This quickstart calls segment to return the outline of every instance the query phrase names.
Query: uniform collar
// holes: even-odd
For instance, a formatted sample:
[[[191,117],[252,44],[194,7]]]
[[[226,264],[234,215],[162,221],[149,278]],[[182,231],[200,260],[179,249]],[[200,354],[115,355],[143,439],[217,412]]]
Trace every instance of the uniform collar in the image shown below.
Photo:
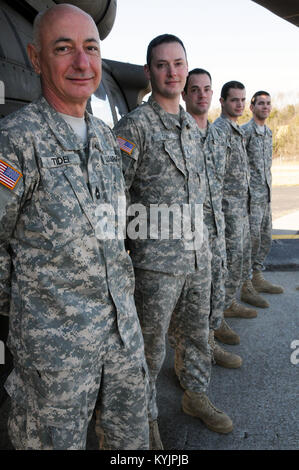
[[[179,122],[167,112],[155,101],[151,95],[149,98],[148,102],[159,116],[163,124],[166,128],[170,130],[176,127],[182,128],[185,127],[190,128],[192,123],[192,117],[188,114],[186,112],[180,105],[179,108],[180,117]]]
[[[86,144],[77,136],[73,130],[52,106],[48,102],[43,96],[36,102],[39,110],[45,119],[51,130],[63,148],[64,150],[71,151],[83,150],[85,148]],[[85,113],[85,118],[87,123],[88,131],[88,141],[94,137],[96,137],[95,131],[91,117],[87,111]]]
[[[223,114],[222,113],[220,117],[228,122],[234,130],[236,130],[239,134],[243,135],[243,132],[240,126],[236,123],[227,117],[227,116]]]
[[[265,123],[264,127],[264,131],[260,130],[260,129],[254,119],[252,118],[250,122],[254,129],[257,134],[263,136],[268,133],[268,128]]]

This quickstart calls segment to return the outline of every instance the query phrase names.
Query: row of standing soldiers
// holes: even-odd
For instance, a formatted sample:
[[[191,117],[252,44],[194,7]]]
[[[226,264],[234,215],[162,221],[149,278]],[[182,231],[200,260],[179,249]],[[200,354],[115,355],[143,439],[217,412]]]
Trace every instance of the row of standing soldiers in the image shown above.
[[[0,314],[9,315],[8,346],[13,356],[14,368],[4,384],[12,402],[8,423],[9,436],[15,449],[85,449],[88,425],[95,409],[99,449],[163,449],[159,434],[156,383],[165,355],[166,333],[175,352],[175,371],[184,390],[182,406],[185,412],[198,417],[213,431],[227,433],[233,428],[230,418],[211,404],[207,396],[213,360],[226,367],[240,367],[241,357],[226,352],[215,342],[214,336],[224,342],[238,342],[239,338],[226,324],[224,317],[235,316],[252,317],[257,313],[235,302],[237,291],[242,282],[242,299],[252,303],[264,301],[255,290],[280,290],[264,281],[261,272],[271,239],[270,192],[271,134],[266,126],[257,126],[254,119],[242,129],[235,123],[245,104],[245,88],[237,82],[229,82],[221,98],[222,114],[212,125],[207,123],[207,114],[212,95],[210,74],[199,69],[189,74],[184,44],[174,35],[161,35],[149,44],[145,72],[152,84],[152,95],[149,100],[121,119],[113,131],[100,120],[86,112],[87,99],[98,88],[101,78],[101,61],[98,30],[91,17],[75,6],[62,4],[47,9],[35,18],[33,43],[28,45],[28,54],[35,70],[41,77],[42,97],[1,121],[0,130]],[[159,206],[185,209],[185,217],[179,220],[178,226],[190,225],[190,230],[175,238],[177,218],[173,217],[166,238],[160,237],[158,227],[151,227],[150,209]],[[142,214],[127,240],[112,235],[118,218],[109,218],[109,212],[116,213],[126,191],[127,213],[133,215],[137,204]],[[179,104],[183,88],[188,114]],[[154,236],[137,236],[145,226]],[[252,101],[253,113],[264,104]],[[263,91],[261,97],[265,101],[268,95]]]
[[[191,228],[197,227],[193,207],[203,203],[202,245],[196,247],[196,229],[194,229],[194,245],[192,250],[188,249],[184,236],[178,240],[129,239],[128,244],[135,271],[135,301],[145,341],[145,352],[150,374],[150,416],[153,437],[158,435],[156,396],[156,381],[165,356],[165,334],[175,351],[175,372],[184,391],[182,406],[186,413],[200,418],[208,428],[216,432],[227,433],[233,429],[233,423],[227,415],[213,406],[207,396],[213,362],[227,368],[239,368],[243,362],[239,355],[226,352],[214,338],[228,344],[239,344],[240,338],[225,321],[225,317],[253,318],[258,314],[255,310],[237,302],[236,297],[241,287],[241,300],[252,305],[264,308],[270,305],[258,292],[281,293],[283,288],[268,283],[263,277],[264,262],[271,245],[271,188],[272,134],[265,121],[271,110],[271,99],[269,93],[262,91],[256,93],[251,101],[252,119],[241,127],[236,123],[245,106],[245,86],[236,80],[223,85],[220,100],[223,113],[211,125],[207,119],[212,97],[211,76],[207,70],[195,69],[189,72],[183,94],[187,112],[180,106],[175,114],[167,106],[154,67],[148,58],[146,70],[154,91],[148,101],[121,119],[114,128],[122,150],[122,162],[129,204],[143,203],[149,213],[152,205],[190,204],[191,208]],[[165,47],[165,36],[153,41],[152,61],[156,60],[158,65],[165,60]],[[179,49],[183,45],[167,43],[169,48],[177,46],[177,50],[173,57],[180,57]],[[175,68],[168,75],[175,80],[178,73]],[[162,448],[161,440],[157,440],[155,449]]]

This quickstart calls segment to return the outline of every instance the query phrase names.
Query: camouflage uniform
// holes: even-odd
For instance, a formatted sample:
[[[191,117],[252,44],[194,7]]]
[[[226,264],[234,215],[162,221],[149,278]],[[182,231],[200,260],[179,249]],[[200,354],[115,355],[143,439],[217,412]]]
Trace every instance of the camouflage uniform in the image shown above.
[[[226,259],[225,230],[225,225],[224,216],[222,208],[222,196],[226,149],[226,140],[224,135],[220,134],[215,126],[208,123],[206,136],[201,138],[200,148],[202,152],[205,163],[206,173],[206,197],[204,205],[204,221],[209,233],[209,243],[212,255],[211,267],[212,277],[210,328],[215,330],[219,328],[222,323],[225,298],[225,279],[227,274]]]
[[[210,255],[206,230],[203,236],[203,244],[199,246],[183,237],[174,238],[176,226],[175,221],[170,227],[168,240],[149,236],[145,239],[133,239],[128,232],[128,246],[135,270],[136,285],[135,292],[136,305],[145,341],[145,352],[150,374],[150,419],[157,419],[156,392],[156,380],[165,356],[165,340],[174,307],[176,310],[172,322],[172,332],[176,346],[183,352],[186,374],[185,385],[187,389],[193,386],[207,388],[210,372],[211,361],[208,343],[208,327],[210,284]],[[205,194],[204,162],[198,158],[198,151],[194,141],[198,136],[198,129],[193,119],[180,107],[180,121],[166,112],[151,98],[145,103],[119,121],[114,129],[122,147],[123,160],[123,170],[131,204],[142,204],[146,209],[146,213],[143,217],[148,230],[153,226],[148,217],[151,208],[158,205],[175,206],[181,211],[184,205],[191,208],[191,228],[193,232],[197,226],[193,210],[196,204],[203,205]],[[201,347],[203,352],[199,361],[193,362]],[[193,363],[190,369],[188,363]]]
[[[74,133],[64,120],[43,97],[0,122],[0,160],[8,169],[7,177],[18,182],[12,190],[0,183],[0,263],[1,267],[0,294],[2,313],[9,312],[10,322],[8,345],[14,357],[15,369],[7,380],[6,387],[12,399],[12,414],[9,421],[11,438],[16,448],[84,448],[88,422],[94,407],[99,387],[101,387],[98,404],[106,434],[104,448],[146,449],[148,436],[145,393],[146,381],[142,336],[134,303],[134,274],[130,259],[124,247],[124,238],[98,239],[104,225],[100,217],[100,210],[103,204],[110,205],[117,211],[118,197],[124,197],[124,187],[120,164],[119,149],[112,133],[106,125],[87,113],[88,147]]]
[[[255,271],[260,271],[264,269],[264,262],[271,248],[272,236],[271,190],[272,186],[271,166],[272,164],[272,132],[266,125],[263,133],[252,118],[250,121],[242,126],[246,139],[246,146],[250,171],[250,191],[251,195],[250,206],[250,214],[249,218],[250,226],[252,253],[252,269]]]
[[[222,207],[225,219],[225,232],[228,274],[225,285],[226,296],[225,303],[225,308],[229,308],[236,295],[237,291],[240,286],[241,282],[250,278],[251,262],[251,252],[248,211],[249,207],[249,171],[246,151],[244,134],[241,128],[235,123],[222,114],[213,124],[220,133],[226,135],[227,143],[227,150],[223,186],[223,194]]]

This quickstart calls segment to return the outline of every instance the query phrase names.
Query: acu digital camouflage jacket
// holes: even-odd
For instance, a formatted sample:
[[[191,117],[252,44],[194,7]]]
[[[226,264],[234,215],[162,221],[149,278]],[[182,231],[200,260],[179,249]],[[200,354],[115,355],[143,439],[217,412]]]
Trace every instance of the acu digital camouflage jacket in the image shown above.
[[[112,324],[116,321],[119,333],[126,346],[139,340],[137,316],[133,299],[134,277],[131,261],[125,249],[123,236],[105,239],[101,236],[106,223],[104,210],[117,213],[118,198],[124,198],[124,186],[120,163],[120,151],[111,130],[101,121],[86,113],[88,129],[88,150],[63,119],[47,102],[44,98],[40,99],[1,121],[0,132],[0,158],[3,172],[0,189],[0,313],[10,315],[9,337],[8,344],[16,360],[26,367],[61,369],[87,365],[97,357]],[[113,303],[116,308],[116,315],[110,313]],[[88,174],[88,185],[82,173]]]
[[[245,134],[246,142],[246,147],[250,171],[250,185],[251,201],[255,203],[263,202],[271,200],[272,182],[271,168],[272,164],[272,131],[265,125],[264,131],[260,130],[255,122],[252,118],[250,121],[242,126],[241,127]]]
[[[177,119],[162,109],[151,96],[148,101],[125,116],[116,124],[115,129],[122,151],[122,163],[128,197],[131,205],[139,204],[143,214],[139,219],[146,229],[143,238],[132,239],[128,232],[128,246],[135,267],[174,274],[184,274],[193,272],[200,263],[202,246],[193,241],[189,242],[183,229],[179,235],[180,224],[183,220],[179,213],[183,214],[183,208],[190,211],[190,228],[193,234],[202,229],[202,239],[206,247],[207,235],[206,229],[203,225],[202,206],[205,199],[205,175],[204,162],[200,155],[198,147],[199,132],[196,124],[192,117],[180,107],[180,117]],[[156,208],[164,206],[165,210],[173,209],[174,217],[170,216],[169,220],[169,236],[164,238],[159,232],[157,237],[152,235],[157,227],[155,221],[152,216]],[[196,207],[202,209],[200,214],[195,212]],[[173,222],[175,217],[178,223]]]
[[[229,151],[227,154],[223,187],[223,198],[226,199],[234,198],[236,200],[248,200],[249,194],[249,180],[250,176],[249,171],[248,160],[246,150],[246,144],[244,132],[239,125],[229,119],[223,114],[212,123],[219,132],[225,134]]]

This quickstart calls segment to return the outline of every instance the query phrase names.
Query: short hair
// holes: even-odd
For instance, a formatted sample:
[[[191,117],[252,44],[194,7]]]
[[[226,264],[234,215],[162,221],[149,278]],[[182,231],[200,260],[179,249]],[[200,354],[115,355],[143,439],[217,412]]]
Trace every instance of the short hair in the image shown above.
[[[258,96],[265,95],[270,97],[270,94],[267,92],[262,90],[255,92],[251,99],[251,104],[254,105],[256,104],[256,99],[257,101]]]
[[[183,43],[177,36],[170,34],[164,34],[156,37],[150,42],[147,49],[147,53],[146,58],[147,64],[149,67],[151,62],[152,56],[152,50],[159,45],[160,45],[164,43],[170,43],[177,42],[182,46],[186,56],[187,57],[186,51]]]
[[[245,87],[241,82],[237,81],[231,81],[224,84],[221,90],[221,99],[222,97],[225,101],[227,99],[229,91],[231,88],[236,89],[245,89]]]
[[[210,73],[204,69],[200,68],[196,68],[190,71],[189,71],[186,82],[184,89],[184,92],[187,94],[189,78],[192,75],[198,75],[205,74],[209,76],[211,82],[212,84],[212,79]]]
[[[40,37],[40,30],[42,19],[45,13],[46,13],[46,9],[45,11],[39,12],[36,16],[33,23],[33,43],[37,49],[38,50],[42,49],[41,48]]]

